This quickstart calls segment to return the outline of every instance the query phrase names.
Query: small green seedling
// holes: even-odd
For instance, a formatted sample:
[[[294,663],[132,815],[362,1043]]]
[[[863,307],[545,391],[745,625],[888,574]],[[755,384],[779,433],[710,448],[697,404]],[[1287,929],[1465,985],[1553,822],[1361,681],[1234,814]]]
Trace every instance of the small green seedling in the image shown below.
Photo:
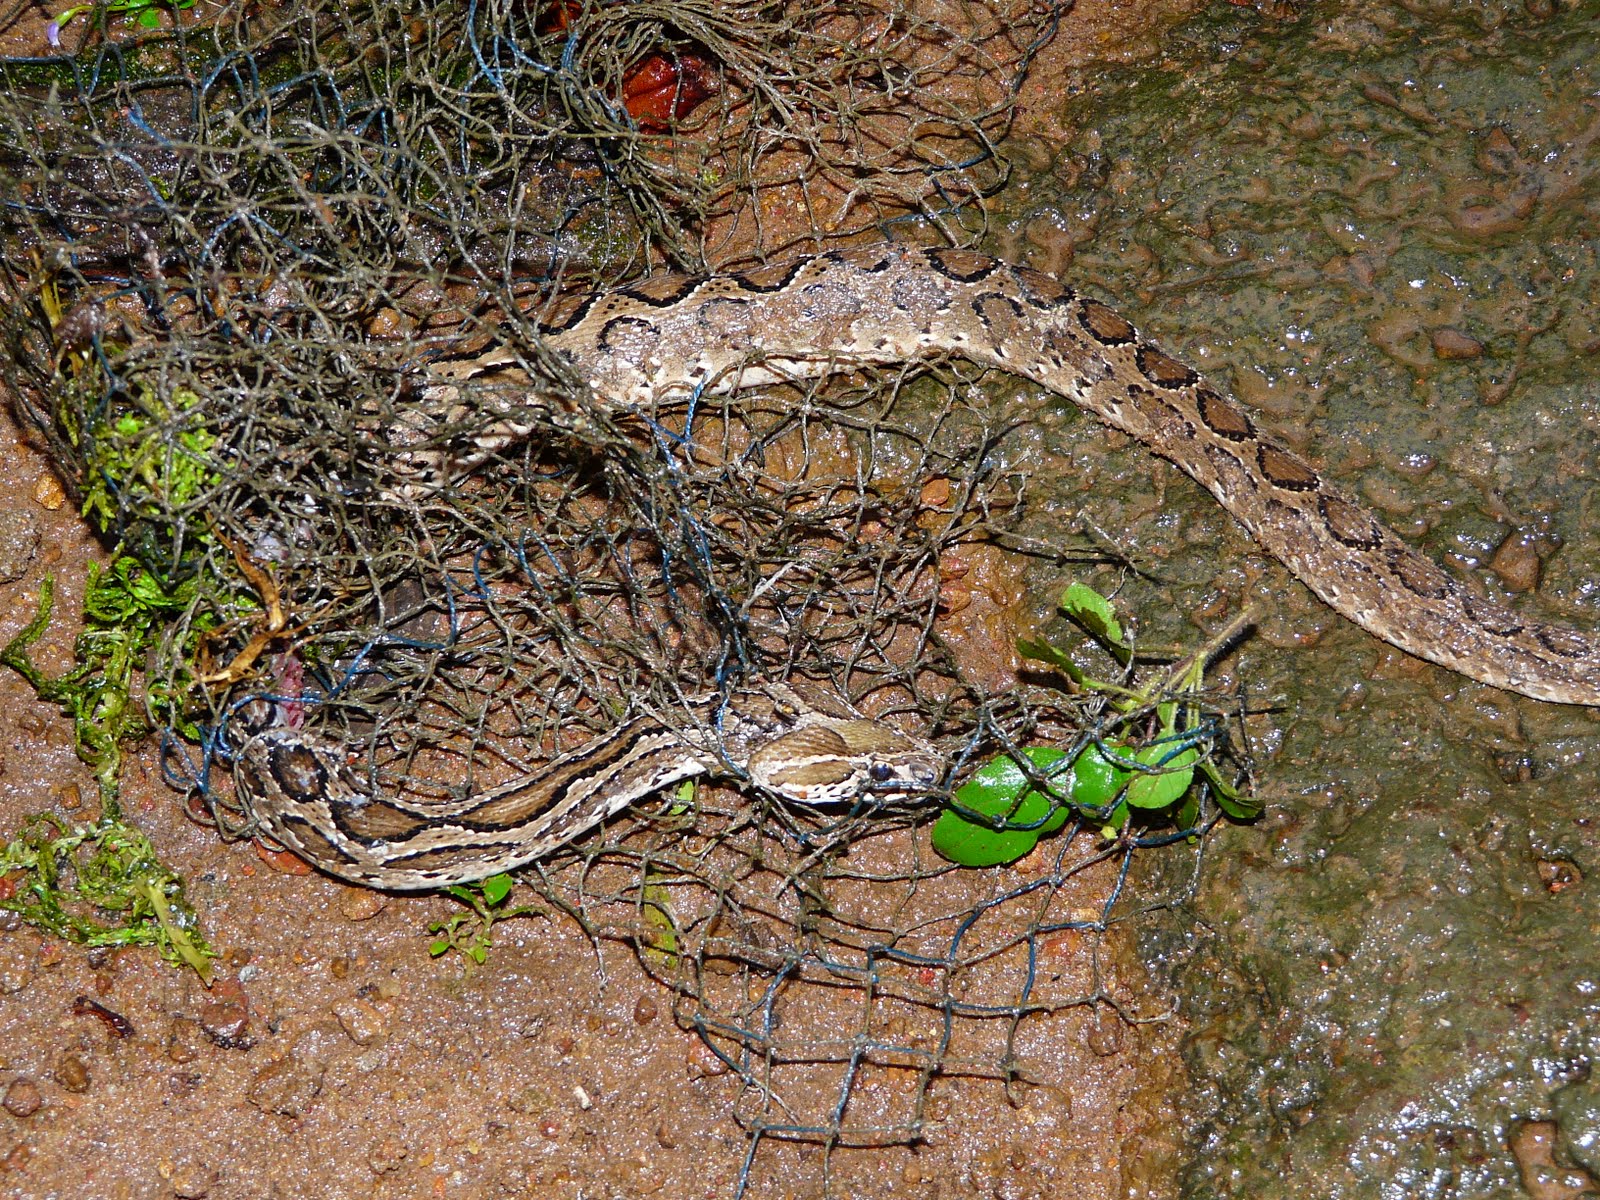
[[[444,893],[466,905],[470,911],[457,914],[444,921],[430,923],[428,933],[439,935],[429,946],[429,955],[436,958],[454,949],[474,964],[484,964],[492,944],[491,930],[497,922],[524,915],[545,915],[544,910],[527,906],[503,908],[515,881],[510,875],[502,873],[466,885],[452,885]]]

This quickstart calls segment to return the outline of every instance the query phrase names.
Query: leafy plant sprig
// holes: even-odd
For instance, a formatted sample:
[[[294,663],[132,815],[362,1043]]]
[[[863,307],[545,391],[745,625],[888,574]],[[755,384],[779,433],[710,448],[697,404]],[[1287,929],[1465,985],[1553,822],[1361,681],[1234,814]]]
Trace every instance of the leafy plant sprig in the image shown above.
[[[458,913],[443,921],[430,923],[428,932],[439,936],[429,945],[429,955],[437,958],[455,949],[473,964],[483,965],[492,946],[492,927],[501,921],[524,915],[545,915],[545,910],[530,906],[504,907],[515,882],[510,875],[502,873],[469,884],[449,886],[444,892],[466,906],[469,911]]]
[[[1199,799],[1193,789],[1198,772],[1218,806],[1231,817],[1247,821],[1260,813],[1260,805],[1223,776],[1209,755],[1213,735],[1209,724],[1199,719],[1194,697],[1202,690],[1205,663],[1251,619],[1248,613],[1149,686],[1094,679],[1059,648],[1040,640],[1018,639],[1019,653],[1061,671],[1078,689],[1103,694],[1118,716],[1111,727],[1154,712],[1155,734],[1143,740],[1101,736],[1074,755],[1053,746],[1029,746],[1019,751],[1025,762],[1006,754],[988,762],[954,794],[952,805],[934,824],[931,844],[940,855],[963,866],[991,866],[1015,861],[1030,852],[1041,838],[1062,828],[1074,813],[1099,823],[1106,837],[1116,836],[1136,810],[1169,811],[1178,827],[1190,827],[1198,817]],[[1064,593],[1059,606],[1126,668],[1133,663],[1134,646],[1109,601],[1086,585],[1072,584]]]
[[[193,7],[197,0],[102,0],[102,2],[76,5],[57,14],[47,27],[47,39],[52,46],[60,47],[60,32],[79,16],[99,9],[105,15],[126,14],[145,30],[159,27],[161,9],[181,10]]]

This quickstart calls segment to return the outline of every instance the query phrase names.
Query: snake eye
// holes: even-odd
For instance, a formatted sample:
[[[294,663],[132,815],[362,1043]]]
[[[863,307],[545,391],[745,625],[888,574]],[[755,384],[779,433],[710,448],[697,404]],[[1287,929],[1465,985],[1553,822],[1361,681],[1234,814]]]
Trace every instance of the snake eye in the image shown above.
[[[893,777],[894,773],[893,769],[888,763],[873,763],[868,771],[869,778],[875,783],[884,783],[890,781]]]

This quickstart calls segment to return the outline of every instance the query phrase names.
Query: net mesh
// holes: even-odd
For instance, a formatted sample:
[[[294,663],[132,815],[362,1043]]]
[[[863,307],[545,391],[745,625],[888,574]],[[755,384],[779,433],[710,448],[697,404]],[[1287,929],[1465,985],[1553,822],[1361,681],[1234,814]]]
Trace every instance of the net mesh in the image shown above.
[[[996,700],[971,683],[941,637],[951,555],[981,544],[1053,555],[1025,536],[1030,483],[1012,419],[959,363],[860,375],[823,393],[800,385],[623,417],[596,403],[540,345],[536,320],[554,298],[665,266],[696,271],[903,224],[960,243],[980,231],[1018,81],[1058,15],[1051,5],[497,2],[431,7],[307,2],[284,8],[249,5],[147,36],[82,20],[63,31],[72,54],[0,62],[6,377],[22,416],[45,440],[90,515],[154,580],[191,589],[150,665],[147,701],[158,724],[199,737],[168,760],[228,833],[250,832],[221,776],[229,711],[262,694],[364,753],[373,786],[429,798],[506,780],[645,705],[672,719],[684,699],[747,677],[819,677],[879,712],[911,712],[959,754],[1044,733],[1081,746],[1102,718],[1097,707],[1017,689]],[[1040,946],[1121,920],[1125,856],[1096,905],[1083,908],[1073,881],[1128,848],[1068,832],[1028,877],[954,871],[914,836],[927,807],[820,814],[706,788],[628,818],[535,866],[528,880],[597,937],[626,939],[744,1089],[737,1113],[757,1146],[769,1135],[866,1146],[922,1137],[930,1080],[954,1074],[1021,1078],[1016,1048],[1032,1015],[1112,997],[1091,954],[1081,971],[1040,975]],[[414,417],[430,367],[495,345],[514,349],[525,373],[517,419],[531,431],[451,488],[419,494],[396,464],[392,432]],[[431,435],[456,446],[482,429],[471,417]]]

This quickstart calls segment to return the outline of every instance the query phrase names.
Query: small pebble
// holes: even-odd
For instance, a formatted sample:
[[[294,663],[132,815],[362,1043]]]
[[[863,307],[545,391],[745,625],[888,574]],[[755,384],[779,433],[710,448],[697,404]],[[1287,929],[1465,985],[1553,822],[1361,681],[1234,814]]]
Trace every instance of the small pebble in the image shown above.
[[[345,1034],[358,1045],[366,1047],[380,1042],[387,1038],[389,1022],[383,1011],[365,1000],[353,999],[342,1002],[334,1007],[334,1014]]]
[[[0,1103],[13,1117],[26,1118],[38,1111],[42,1104],[42,1097],[38,1086],[33,1080],[26,1077],[19,1077],[10,1084],[5,1093],[4,1099]]]
[[[292,1118],[301,1117],[321,1090],[323,1070],[320,1066],[305,1063],[293,1057],[286,1057],[264,1067],[256,1073],[246,1091],[246,1097],[252,1105],[265,1112]]]
[[[368,336],[374,339],[394,339],[406,336],[414,330],[414,322],[398,311],[390,307],[385,307],[378,310],[370,319],[368,325]]]
[[[1533,539],[1514,533],[1502,542],[1495,551],[1488,566],[1498,575],[1508,590],[1517,593],[1530,592],[1538,587],[1542,570],[1542,564]]]
[[[54,1072],[56,1080],[66,1091],[76,1094],[87,1092],[91,1084],[91,1076],[87,1065],[81,1056],[76,1053],[68,1051],[61,1054],[56,1061]]]
[[[636,1024],[643,1025],[648,1024],[656,1018],[659,1012],[659,1007],[655,999],[647,994],[638,997],[633,1009],[633,1019]]]
[[[1101,1057],[1109,1057],[1118,1053],[1123,1045],[1125,1029],[1123,1021],[1116,1011],[1108,1006],[1100,1005],[1095,1008],[1094,1014],[1085,1033],[1085,1042],[1092,1053]]]
[[[0,994],[14,994],[24,989],[30,981],[32,976],[31,960],[21,946],[13,944],[0,946]]]
[[[38,505],[49,511],[59,510],[65,503],[66,499],[65,492],[59,480],[52,474],[46,474],[39,479],[33,490],[33,498]]]
[[[220,980],[214,985],[212,997],[201,1006],[198,1022],[203,1033],[216,1044],[225,1048],[248,1048],[249,1008],[243,990],[236,981]]]
[[[201,1200],[208,1195],[220,1177],[217,1170],[203,1166],[185,1164],[176,1168],[169,1180],[173,1195],[179,1200]]]
[[[407,1155],[408,1149],[403,1142],[396,1138],[390,1137],[374,1145],[368,1152],[368,1165],[373,1174],[380,1175],[392,1172],[399,1169]]]
[[[1557,894],[1575,887],[1581,883],[1583,878],[1581,871],[1575,864],[1564,860],[1540,859],[1536,865],[1541,881],[1549,892]]]
[[[1436,357],[1442,360],[1463,360],[1479,358],[1485,351],[1482,343],[1468,335],[1450,328],[1441,328],[1433,331],[1431,335],[1432,348]]]
[[[171,1062],[181,1064],[194,1061],[200,1055],[200,1028],[196,1021],[186,1018],[174,1018],[170,1029],[166,1054]]]
[[[380,893],[369,889],[346,889],[339,899],[340,914],[348,921],[356,922],[368,920],[384,910],[387,904],[387,898]]]
[[[686,1054],[687,1075],[692,1079],[721,1076],[727,1074],[730,1069],[727,1063],[704,1043],[696,1042]]]

